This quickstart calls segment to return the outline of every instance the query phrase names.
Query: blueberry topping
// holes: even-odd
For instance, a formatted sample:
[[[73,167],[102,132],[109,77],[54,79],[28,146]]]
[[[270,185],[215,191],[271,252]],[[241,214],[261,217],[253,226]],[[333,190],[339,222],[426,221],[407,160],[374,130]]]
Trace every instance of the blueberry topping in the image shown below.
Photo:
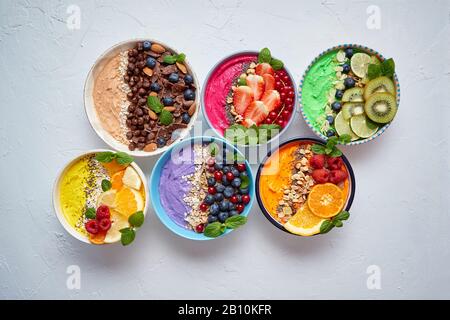
[[[219,207],[221,211],[228,211],[229,209],[230,202],[227,200],[223,200],[219,203]]]
[[[246,171],[240,172],[240,175],[238,175],[242,178],[249,176],[248,175]]]
[[[334,123],[334,117],[330,115],[326,117],[326,119],[330,125]]]
[[[166,140],[162,137],[158,137],[156,141],[158,147],[160,147],[160,148],[165,146],[166,144]]]
[[[208,223],[212,223],[218,221],[218,217],[215,215],[211,215],[209,216],[208,217]]]
[[[223,193],[226,198],[231,198],[229,197],[233,196],[234,192],[234,188],[232,187],[226,187]]]
[[[156,66],[156,60],[152,57],[148,57],[146,61],[147,68],[148,67],[152,69]]]
[[[236,177],[238,177],[240,174],[239,170],[238,170],[234,167],[232,167],[231,170],[232,174]]]
[[[240,188],[240,194],[244,195],[249,193],[249,189],[247,188]]]
[[[217,181],[213,178],[215,177],[209,177],[207,180],[208,187],[209,186],[215,186],[216,182]]]
[[[335,97],[337,99],[342,99],[344,92],[343,90],[336,90]]]
[[[230,184],[230,180],[229,182],[224,174],[222,178],[222,184],[225,186],[229,186]]]
[[[326,132],[326,135],[327,137],[331,137],[335,135],[335,131],[331,129],[330,129]]]
[[[188,124],[190,122],[191,118],[188,113],[183,113],[181,117],[183,123]]]
[[[226,173],[231,172],[231,167],[229,166],[224,166],[222,170],[224,174],[228,174]]]
[[[224,200],[224,196],[223,193],[216,193],[214,196],[214,198],[216,202],[220,202],[220,201]]]
[[[234,178],[231,183],[232,186],[236,188],[239,188],[241,184],[241,179],[239,178]]]
[[[344,84],[346,88],[351,88],[355,86],[355,80],[353,78],[349,77],[344,80]]]
[[[343,73],[347,74],[349,73],[351,69],[349,64],[344,64],[343,67]]]
[[[352,48],[349,48],[345,49],[345,54],[347,58],[351,58],[352,57],[354,53],[353,54],[353,50]]]
[[[225,189],[225,186],[223,184],[219,183],[218,182],[216,186],[215,186],[217,194],[218,193],[223,193]]]
[[[240,213],[236,210],[231,210],[229,213],[230,218],[232,216],[240,215],[238,214]]]
[[[184,99],[189,101],[190,100],[195,100],[195,92],[191,89],[186,89],[184,92]]]
[[[221,211],[218,215],[218,220],[223,223],[225,222],[225,221],[228,217],[228,212],[224,211]]]
[[[175,72],[173,73],[171,73],[168,78],[169,81],[173,83],[175,83],[179,81],[179,74]]]
[[[207,196],[206,194],[205,200],[204,200],[206,204],[211,205],[215,202],[214,197],[213,195],[208,194]]]
[[[154,92],[159,92],[161,90],[161,86],[158,83],[154,82],[150,85],[150,90]]]
[[[223,165],[221,163],[217,163],[217,159],[216,158],[216,162],[214,166],[215,170],[221,170],[223,169]]]
[[[219,205],[215,203],[211,205],[210,208],[210,213],[213,215],[217,215],[219,212],[220,211],[219,206]]]
[[[193,84],[194,80],[192,76],[190,75],[186,75],[184,78],[184,80],[185,84],[189,85]]]
[[[166,106],[172,106],[174,103],[173,99],[170,97],[164,97],[162,100],[163,104]]]
[[[150,50],[151,48],[152,43],[149,41],[144,41],[143,44],[143,49],[146,51]]]
[[[341,106],[342,107],[340,102],[336,101],[334,102],[333,102],[331,106],[332,110],[337,112],[341,110]]]

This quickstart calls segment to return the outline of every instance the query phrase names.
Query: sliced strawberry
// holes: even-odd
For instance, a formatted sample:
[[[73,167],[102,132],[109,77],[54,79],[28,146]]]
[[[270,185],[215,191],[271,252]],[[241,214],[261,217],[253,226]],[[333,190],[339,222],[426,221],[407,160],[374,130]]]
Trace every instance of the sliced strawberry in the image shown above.
[[[259,125],[267,116],[269,112],[267,108],[263,102],[261,101],[255,101],[251,103],[247,109],[244,114],[245,123],[247,124],[252,123]]]
[[[260,99],[264,91],[264,81],[263,77],[258,75],[251,74],[246,77],[246,79],[247,85],[252,89],[253,93],[253,97],[255,101]]]
[[[278,108],[281,104],[281,100],[279,92],[276,90],[270,90],[265,92],[261,100],[264,103],[268,110],[268,112],[270,112]]]
[[[261,77],[263,77],[265,86],[264,89],[265,92],[276,89],[275,88],[275,79],[272,75],[268,74],[265,74]]]
[[[233,102],[236,112],[240,114],[241,115],[243,115],[245,111],[250,104],[253,100],[253,91],[250,87],[246,86],[240,86],[235,89],[235,90],[233,94]]]
[[[269,74],[273,76],[275,74],[274,70],[270,64],[266,63],[261,63],[257,65],[255,71],[257,75],[261,75],[261,76],[265,74]]]

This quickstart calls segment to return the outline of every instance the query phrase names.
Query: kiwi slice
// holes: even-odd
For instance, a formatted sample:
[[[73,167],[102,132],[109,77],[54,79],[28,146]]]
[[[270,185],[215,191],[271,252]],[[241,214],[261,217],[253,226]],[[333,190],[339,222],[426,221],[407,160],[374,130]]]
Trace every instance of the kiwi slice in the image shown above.
[[[343,117],[346,120],[348,120],[352,117],[356,115],[360,115],[364,113],[364,103],[360,102],[346,102],[342,107],[342,111]]]
[[[363,96],[364,90],[363,88],[355,87],[345,91],[342,98],[342,102],[362,102],[364,101]]]
[[[397,111],[397,105],[395,97],[389,93],[373,93],[365,103],[364,108],[366,115],[373,121],[379,123],[387,123],[392,121]]]
[[[367,100],[372,94],[380,92],[387,92],[393,95],[395,95],[395,88],[394,84],[392,80],[385,76],[381,76],[374,79],[367,83],[365,87],[364,94],[364,99]]]

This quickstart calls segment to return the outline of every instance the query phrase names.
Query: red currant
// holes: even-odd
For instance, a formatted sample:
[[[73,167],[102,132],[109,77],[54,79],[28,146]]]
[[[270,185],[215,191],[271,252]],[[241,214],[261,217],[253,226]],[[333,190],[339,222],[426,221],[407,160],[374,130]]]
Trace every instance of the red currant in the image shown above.
[[[284,126],[284,121],[282,119],[278,119],[276,122],[276,124],[283,128]]]
[[[278,91],[279,90],[283,87],[283,83],[282,82],[278,80],[278,81],[275,82],[275,87]]]
[[[286,105],[285,108],[285,110],[291,113],[292,113],[293,109],[293,105]]]
[[[284,101],[287,97],[287,96],[286,92],[281,92],[280,95],[281,101]]]
[[[290,97],[288,96],[285,100],[285,104],[291,106],[293,105],[293,101],[292,97]]]
[[[211,158],[208,158],[206,162],[207,162],[207,165],[211,167],[212,165],[213,167],[215,163],[215,159],[213,157],[209,157]]]
[[[228,172],[226,175],[226,179],[229,181],[232,181],[234,178],[234,176],[232,172]]]
[[[223,176],[223,175],[222,171],[217,171],[215,172],[214,173],[214,177],[216,180],[217,181],[221,181]]]
[[[275,111],[271,111],[269,114],[269,117],[275,119],[277,117],[277,113]]]
[[[209,187],[208,188],[208,193],[212,195],[216,194],[216,188],[212,186],[211,186]]]
[[[282,114],[281,115],[284,120],[288,120],[290,117],[290,112],[286,110],[283,110]]]
[[[230,198],[230,202],[234,203],[234,204],[238,203],[238,197],[235,195],[234,195]]]
[[[272,124],[273,120],[274,119],[272,119],[269,117],[268,117],[263,121],[267,124]]]
[[[292,90],[291,90],[287,92],[288,97],[293,98],[295,97],[295,92]]]
[[[243,163],[238,163],[236,166],[237,169],[241,172],[246,171],[246,165]]]
[[[199,207],[202,212],[206,212],[208,208],[208,207],[206,203],[201,203]]]
[[[288,75],[286,74],[284,75],[283,75],[281,79],[282,79],[282,81],[286,84],[290,82],[290,79]]]
[[[247,195],[243,195],[242,197],[242,201],[244,204],[248,204],[250,201],[250,196],[246,194]]]
[[[105,218],[101,220],[100,220],[98,224],[99,228],[103,231],[108,231],[111,227],[111,220],[109,218]]]
[[[244,209],[244,205],[242,204],[238,204],[236,205],[236,209],[240,214]]]
[[[204,224],[200,224],[195,227],[196,232],[201,233],[203,233],[204,229]]]
[[[277,73],[275,73],[274,78],[277,82],[278,81],[280,80],[280,75]]]

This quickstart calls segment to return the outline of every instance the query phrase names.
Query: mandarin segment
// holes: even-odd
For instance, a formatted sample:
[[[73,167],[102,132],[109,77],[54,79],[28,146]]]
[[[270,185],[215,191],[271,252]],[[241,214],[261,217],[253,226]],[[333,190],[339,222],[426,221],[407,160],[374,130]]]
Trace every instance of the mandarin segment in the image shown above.
[[[319,184],[313,187],[308,197],[307,203],[312,213],[319,217],[325,218],[329,218],[334,216],[338,214],[342,209],[344,205],[344,195],[341,189],[337,186],[331,183],[326,183],[324,184]]]

